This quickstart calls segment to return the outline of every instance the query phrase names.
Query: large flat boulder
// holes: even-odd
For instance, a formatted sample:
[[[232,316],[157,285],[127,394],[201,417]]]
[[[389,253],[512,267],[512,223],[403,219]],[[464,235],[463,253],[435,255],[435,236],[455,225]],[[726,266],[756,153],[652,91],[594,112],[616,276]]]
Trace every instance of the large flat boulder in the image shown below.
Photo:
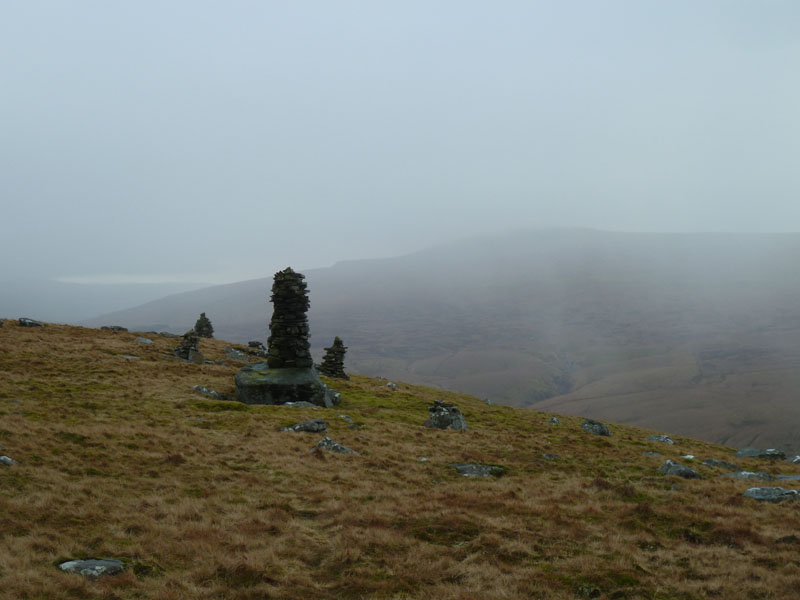
[[[247,404],[278,405],[293,402],[306,402],[329,408],[341,402],[341,396],[323,384],[314,368],[270,368],[266,362],[259,362],[242,367],[235,375],[236,393],[237,400]]]

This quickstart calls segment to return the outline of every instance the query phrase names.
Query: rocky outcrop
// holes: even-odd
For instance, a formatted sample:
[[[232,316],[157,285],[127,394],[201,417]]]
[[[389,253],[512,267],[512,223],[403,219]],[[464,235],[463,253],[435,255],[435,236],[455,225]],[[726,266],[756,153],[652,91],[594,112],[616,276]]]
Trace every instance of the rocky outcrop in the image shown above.
[[[580,426],[587,432],[591,434],[602,436],[612,436],[607,426],[600,422],[589,419],[586,419]]]
[[[702,479],[702,476],[696,471],[684,465],[675,462],[671,460],[667,460],[663,465],[658,468],[658,472],[667,475],[673,475],[689,479]]]
[[[743,496],[760,501],[776,503],[787,501],[797,500],[800,493],[796,490],[779,487],[769,487],[757,487],[751,488],[744,492]]]
[[[322,450],[335,453],[346,454],[358,454],[357,452],[338,443],[326,436],[321,439],[315,446],[313,450]]]
[[[461,430],[466,431],[468,428],[464,417],[460,411],[455,405],[439,400],[435,400],[433,406],[429,408],[429,416],[423,425],[429,428]]]
[[[65,572],[78,574],[86,577],[89,579],[96,579],[102,576],[112,576],[121,573],[124,569],[124,565],[121,561],[113,559],[88,559],[84,560],[72,560],[59,564],[59,569]]]
[[[313,419],[299,423],[286,427],[282,427],[280,431],[321,433],[327,432],[326,420],[319,418],[317,419]]]

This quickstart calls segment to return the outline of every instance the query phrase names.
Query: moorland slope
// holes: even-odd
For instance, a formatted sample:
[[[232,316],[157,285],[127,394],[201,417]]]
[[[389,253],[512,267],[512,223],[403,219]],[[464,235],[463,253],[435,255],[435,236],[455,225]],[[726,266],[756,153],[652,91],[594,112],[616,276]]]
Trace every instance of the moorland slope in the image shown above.
[[[339,334],[349,347],[348,364],[358,372],[462,391],[514,406],[542,406],[549,409],[671,430],[694,437],[734,445],[780,446],[800,453],[800,314],[800,235],[676,234],[636,234],[568,230],[532,232],[466,241],[392,259],[348,262],[306,273],[311,294],[310,328],[317,356]],[[267,339],[271,277],[177,295],[87,322],[91,326],[115,323],[142,330],[186,331],[200,312],[209,314],[220,337],[236,340]]]
[[[762,504],[741,495],[754,482],[720,477],[721,470],[698,464],[704,457],[730,461],[733,449],[677,436],[675,446],[643,441],[652,431],[610,423],[612,437],[592,436],[581,429],[579,417],[561,417],[561,425],[548,425],[549,413],[486,404],[474,397],[400,383],[394,392],[384,380],[355,376],[350,381],[326,380],[342,393],[342,403],[333,409],[248,406],[232,401],[214,401],[192,390],[198,384],[232,395],[234,373],[241,364],[229,361],[223,340],[201,340],[201,350],[214,364],[192,364],[172,358],[173,339],[151,335],[152,343],[137,342],[137,334],[64,326],[22,328],[7,320],[0,329],[0,446],[19,465],[0,465],[0,599],[198,599],[383,599],[634,598],[658,600],[706,598],[784,599],[794,597],[800,573],[797,504]],[[127,565],[122,575],[91,581],[56,569],[61,560],[92,557],[119,558]],[[321,435],[283,432],[279,428],[313,417],[326,419],[330,437],[359,452],[349,456],[310,451]],[[457,403],[470,425],[467,433],[421,428],[433,398]],[[500,478],[462,478],[453,463],[490,463],[507,469]],[[656,468],[668,458],[695,467],[705,479],[689,480],[659,474]],[[735,458],[744,469],[796,474],[796,465]]]

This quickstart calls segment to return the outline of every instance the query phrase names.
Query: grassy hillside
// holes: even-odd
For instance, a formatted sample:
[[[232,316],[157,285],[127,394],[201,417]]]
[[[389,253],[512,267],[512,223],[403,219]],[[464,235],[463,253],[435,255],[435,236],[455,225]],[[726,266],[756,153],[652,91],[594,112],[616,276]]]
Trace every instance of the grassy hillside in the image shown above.
[[[795,399],[800,372],[800,235],[631,234],[590,231],[548,231],[472,240],[393,259],[351,262],[307,272],[311,301],[310,321],[313,345],[318,355],[338,334],[349,347],[348,363],[356,372],[447,388],[515,406],[533,406],[546,399],[546,408],[574,414],[585,413],[647,427],[662,428],[724,444],[779,446],[800,453],[800,407]],[[187,293],[92,321],[90,325],[116,323],[142,329],[186,331],[202,310],[210,316],[220,337],[242,341],[267,338],[271,277]]]
[[[376,598],[509,599],[640,598],[657,599],[724,598],[780,599],[794,597],[800,573],[797,504],[759,504],[740,495],[754,482],[717,477],[719,471],[698,464],[703,458],[731,459],[732,449],[681,437],[674,446],[642,441],[651,431],[611,424],[612,438],[592,436],[582,431],[579,417],[563,417],[559,426],[548,425],[549,413],[487,405],[474,397],[403,384],[394,392],[382,380],[356,376],[350,381],[327,381],[343,394],[343,404],[333,409],[251,406],[209,399],[191,390],[198,384],[232,395],[234,373],[241,363],[223,364],[225,341],[202,340],[201,349],[215,364],[196,365],[172,359],[174,340],[153,336],[153,345],[136,342],[137,335],[63,326],[26,329],[7,321],[0,330],[0,446],[20,465],[0,468],[0,598],[17,599],[230,599]],[[119,557],[128,565],[123,575],[92,581],[59,572],[55,565],[68,558]],[[310,451],[321,435],[279,432],[279,427],[317,416],[327,419],[330,437],[360,453],[349,456]],[[434,397],[452,401],[461,408],[471,429],[464,433],[421,428]],[[502,477],[482,479],[461,478],[450,465],[469,462],[500,465],[508,469]],[[688,480],[662,476],[656,470],[666,457],[695,466],[706,479]],[[788,463],[767,464],[736,458],[745,469],[792,473],[799,469]],[[661,451],[661,457],[643,456],[645,451]],[[679,458],[691,452],[697,461]]]

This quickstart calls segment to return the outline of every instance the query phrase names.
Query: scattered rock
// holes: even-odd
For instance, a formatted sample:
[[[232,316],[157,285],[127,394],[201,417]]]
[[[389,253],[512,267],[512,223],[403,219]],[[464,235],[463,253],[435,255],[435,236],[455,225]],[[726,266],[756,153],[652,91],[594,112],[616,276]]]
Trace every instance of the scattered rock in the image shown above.
[[[737,457],[746,457],[773,460],[782,460],[786,458],[785,453],[779,450],[771,448],[769,449],[748,448],[750,447],[739,450],[734,456]]]
[[[702,477],[699,473],[688,467],[675,462],[671,460],[667,460],[663,465],[658,468],[659,472],[665,475],[674,475],[689,479],[702,479]]]
[[[344,414],[339,414],[338,417],[346,421],[351,424],[354,423],[354,419],[348,415]]]
[[[672,445],[675,443],[669,436],[662,434],[655,434],[645,438],[645,441],[652,441],[666,443]]]
[[[0,456],[0,464],[2,464],[8,466],[14,466],[20,464],[15,460],[7,456]]]
[[[548,424],[555,425],[560,425],[560,422],[558,418],[554,416],[555,417],[551,417],[548,421]]]
[[[775,478],[779,480],[800,480],[800,475],[776,475]]]
[[[489,477],[493,476],[498,477],[502,475],[506,472],[506,468],[501,466],[495,465],[473,464],[451,464],[459,473],[461,475],[465,477]]]
[[[255,340],[250,340],[252,341],[248,341],[248,347],[252,349],[257,349],[266,350],[266,348],[262,342]]]
[[[797,456],[787,459],[789,463],[790,462],[796,464],[800,464],[800,455],[797,455]]]
[[[124,358],[134,360],[140,360],[140,357],[138,356],[127,354],[122,354],[124,355],[120,355]]]
[[[248,354],[237,349],[232,347],[225,347],[224,351],[227,358],[237,361],[244,362],[249,362]]]
[[[418,457],[417,460],[419,462],[426,462],[428,459],[425,457]]]
[[[740,470],[740,467],[732,463],[726,461],[714,459],[707,459],[701,463],[706,466],[734,470]]]
[[[61,563],[58,567],[63,571],[78,574],[86,577],[89,579],[96,579],[102,576],[112,576],[123,572],[124,566],[121,561],[112,559],[88,559],[86,560],[74,560]]]
[[[216,400],[226,400],[228,399],[225,395],[220,394],[212,389],[205,387],[206,386],[195,385],[192,389],[203,395],[208,396]]]
[[[739,471],[737,472],[724,473],[722,476],[737,479],[755,479],[765,481],[771,481],[775,479],[770,473],[764,472],[759,472]]]
[[[26,327],[44,327],[44,324],[35,320],[28,318],[19,318],[18,321],[19,326]]]
[[[338,443],[327,437],[324,437],[315,445],[314,450],[323,450],[336,453],[347,454],[358,454],[357,452]]]
[[[488,405],[492,405],[492,403],[491,399],[487,397],[488,398],[484,398],[484,402]]]
[[[681,458],[690,460],[694,460],[696,458],[694,455],[688,454],[686,455],[682,455]]]
[[[152,344],[153,340],[148,338],[142,337],[137,337],[135,340],[136,342],[144,344]]]
[[[658,452],[650,451],[646,451],[642,453],[643,456],[656,457],[662,456],[662,454]]]
[[[395,391],[398,389],[398,385],[392,382],[388,382],[385,386]]]
[[[434,405],[429,408],[429,416],[423,425],[429,428],[449,429],[466,431],[468,428],[465,420],[461,412],[455,405],[439,400],[434,400]]]
[[[171,339],[176,339],[181,337],[180,335],[164,331],[158,333],[159,336]]]
[[[281,431],[301,432],[322,433],[327,432],[327,426],[324,419],[319,418],[317,419],[313,419],[290,426],[281,428]]]
[[[760,501],[778,503],[789,500],[796,500],[799,494],[798,490],[787,489],[780,487],[753,487],[744,492],[743,496]]]
[[[100,330],[103,330],[115,332],[127,332],[128,330],[127,328],[120,326],[116,325],[113,325],[109,326],[101,326]]]
[[[296,407],[300,408],[305,407],[319,408],[318,406],[310,402],[304,401],[299,401],[295,402],[286,402],[280,406],[292,407]]]
[[[556,460],[559,458],[558,455],[550,453],[545,453],[541,454],[541,457],[550,460]]]
[[[605,436],[612,436],[606,425],[600,422],[589,419],[586,419],[581,426],[586,432],[596,435]]]

